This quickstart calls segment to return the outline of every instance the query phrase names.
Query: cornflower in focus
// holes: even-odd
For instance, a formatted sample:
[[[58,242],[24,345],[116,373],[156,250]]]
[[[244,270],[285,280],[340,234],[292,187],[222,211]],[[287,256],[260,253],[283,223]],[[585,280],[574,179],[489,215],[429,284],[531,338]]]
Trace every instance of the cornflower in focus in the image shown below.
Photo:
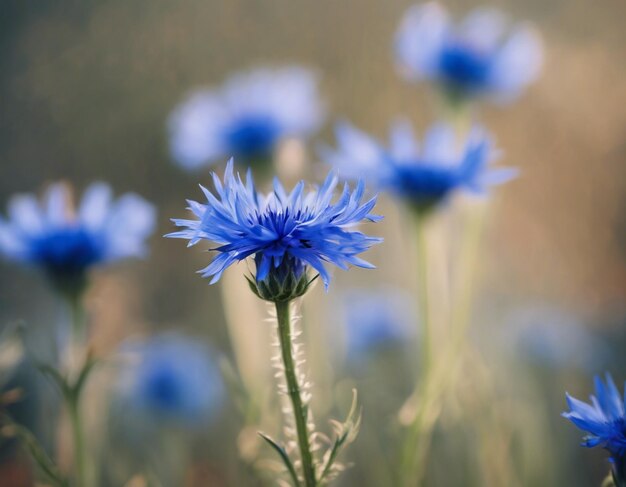
[[[581,445],[590,448],[597,446],[601,446],[609,452],[612,466],[612,476],[616,487],[626,487],[626,396],[620,394],[610,374],[606,374],[606,385],[599,376],[595,378],[595,395],[590,396],[590,405],[578,400],[567,394],[567,401],[570,411],[562,413],[564,417],[568,419],[580,429],[588,433]]]
[[[141,420],[155,423],[164,423],[190,427],[209,420],[217,411],[223,399],[224,391],[222,379],[218,369],[211,356],[210,350],[197,341],[175,334],[165,334],[151,338],[145,342],[127,347],[123,352],[128,352],[129,358],[133,359],[128,377],[124,377],[122,394],[125,403]]]
[[[219,88],[198,90],[190,95],[170,115],[168,122],[172,157],[184,168],[193,169],[233,155],[252,164],[264,164],[271,160],[280,142],[286,138],[306,139],[318,130],[324,118],[324,110],[318,94],[317,80],[313,73],[301,67],[288,67],[280,69],[260,69],[232,76]]]
[[[55,287],[62,292],[71,295],[81,292],[86,284],[88,270],[96,266],[134,257],[143,257],[147,252],[145,241],[153,231],[155,224],[155,211],[153,206],[135,194],[127,194],[112,202],[111,188],[103,183],[94,183],[86,191],[79,206],[75,208],[72,203],[72,193],[68,186],[58,183],[49,187],[41,203],[31,194],[15,195],[8,204],[8,220],[0,218],[0,251],[6,258],[43,270]]]
[[[406,13],[395,37],[395,57],[401,73],[410,81],[427,80],[436,84],[454,103],[478,97],[486,97],[500,102],[512,100],[521,94],[524,88],[538,77],[542,63],[542,42],[536,31],[528,24],[509,25],[504,15],[497,10],[484,8],[473,11],[461,22],[455,25],[444,8],[435,2],[412,6]]]
[[[453,128],[445,124],[435,124],[425,133],[422,148],[415,138],[410,124],[403,120],[393,124],[390,131],[390,139],[388,147],[345,122],[336,126],[337,149],[322,148],[322,156],[324,160],[334,166],[342,177],[348,178],[365,177],[382,190],[391,192],[417,210],[426,211],[446,200],[452,193],[461,189],[480,194],[490,186],[504,183],[516,176],[517,170],[509,168],[490,169],[488,164],[498,156],[490,138],[484,130],[475,127],[460,146]]]
[[[327,288],[331,279],[325,264],[330,263],[347,270],[349,264],[370,269],[373,265],[357,256],[382,240],[351,229],[364,220],[377,221],[382,218],[371,213],[376,201],[375,196],[362,204],[365,188],[361,181],[352,192],[346,183],[338,200],[331,204],[339,179],[331,172],[322,186],[306,193],[303,180],[288,194],[277,179],[272,192],[265,196],[257,191],[249,171],[245,183],[233,171],[233,159],[227,165],[223,184],[214,173],[215,194],[202,187],[208,204],[189,201],[190,208],[197,220],[173,219],[174,224],[185,229],[166,236],[187,239],[191,246],[204,239],[220,245],[213,249],[218,254],[208,267],[200,271],[203,277],[211,277],[211,283],[217,282],[227,267],[253,256],[256,266],[252,284],[261,298],[272,301],[292,299],[303,294],[311,280],[307,269],[313,268],[321,277]]]
[[[302,181],[288,194],[276,178],[272,193],[265,195],[256,191],[250,170],[245,183],[234,173],[232,158],[227,165],[223,183],[214,173],[215,194],[203,188],[208,205],[189,201],[190,208],[197,220],[174,220],[174,224],[185,229],[167,236],[188,239],[190,246],[204,239],[219,244],[214,250],[219,254],[201,273],[213,283],[218,281],[225,269],[234,263],[250,258],[256,262],[253,276],[248,279],[251,288],[260,298],[275,304],[276,342],[279,352],[273,359],[279,381],[279,390],[289,401],[285,406],[287,444],[281,444],[264,434],[259,434],[279,455],[294,485],[317,486],[331,481],[343,468],[336,460],[341,450],[355,439],[360,425],[360,413],[354,392],[352,407],[344,423],[334,422],[335,436],[324,454],[317,453],[321,446],[314,441],[320,435],[316,433],[309,404],[308,382],[299,367],[304,363],[301,347],[296,341],[298,333],[295,329],[297,318],[293,301],[305,293],[316,276],[311,277],[309,268],[318,273],[327,289],[331,277],[324,264],[333,264],[344,269],[351,265],[367,268],[374,266],[357,256],[381,240],[356,231],[354,227],[363,221],[376,221],[381,218],[371,213],[376,202],[376,196],[362,203],[365,187],[361,180],[353,191],[346,183],[339,197],[333,204],[338,179],[334,173],[329,174],[322,186],[306,192]]]

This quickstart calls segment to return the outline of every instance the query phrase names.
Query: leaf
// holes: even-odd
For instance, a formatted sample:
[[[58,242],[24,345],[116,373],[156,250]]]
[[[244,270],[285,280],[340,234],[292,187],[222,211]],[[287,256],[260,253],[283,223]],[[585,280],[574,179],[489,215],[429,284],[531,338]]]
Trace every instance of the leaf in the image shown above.
[[[326,452],[324,465],[320,477],[320,483],[326,480],[330,480],[330,476],[336,468],[335,461],[344,448],[355,440],[360,428],[362,412],[358,405],[358,400],[357,391],[353,388],[353,397],[351,407],[344,423],[333,421],[331,423],[335,432],[335,437],[332,447]]]
[[[262,432],[258,432],[259,436],[260,436],[278,453],[290,474],[293,481],[295,487],[300,487],[300,482],[298,479],[297,473],[294,466],[286,452],[284,448],[273,440],[272,438]]]
[[[6,415],[2,415],[0,418],[3,424],[2,431],[2,435],[17,438],[28,451],[33,459],[39,467],[41,471],[50,482],[56,487],[68,487],[69,483],[62,476],[57,467],[39,444],[33,434],[26,428],[16,423]]]
[[[72,394],[72,389],[65,378],[61,374],[58,370],[51,366],[46,364],[38,364],[37,367],[41,373],[51,379],[57,386],[65,399],[69,399]]]
[[[81,370],[79,375],[71,388],[72,394],[77,398],[78,398],[87,379],[89,374],[94,367],[98,362],[95,358],[89,355],[86,360],[86,361]]]

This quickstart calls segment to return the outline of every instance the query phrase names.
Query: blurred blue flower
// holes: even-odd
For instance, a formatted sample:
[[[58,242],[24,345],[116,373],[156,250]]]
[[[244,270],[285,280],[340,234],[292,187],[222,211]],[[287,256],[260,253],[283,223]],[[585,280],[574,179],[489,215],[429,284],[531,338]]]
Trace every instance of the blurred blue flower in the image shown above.
[[[540,37],[532,27],[526,24],[509,26],[503,14],[495,10],[484,8],[473,11],[458,25],[453,24],[444,8],[436,2],[412,6],[407,12],[396,35],[395,52],[397,62],[402,73],[411,81],[426,80],[437,83],[447,94],[457,99],[486,96],[498,101],[509,101],[518,96],[524,88],[538,77],[542,63],[542,45]]]
[[[425,135],[421,151],[408,121],[400,120],[393,124],[390,131],[390,144],[385,148],[381,143],[347,123],[338,124],[336,128],[337,150],[322,148],[322,157],[336,168],[341,176],[347,178],[366,177],[383,190],[388,190],[418,208],[429,208],[441,202],[456,189],[466,189],[480,194],[489,186],[503,183],[516,176],[517,170],[509,168],[489,169],[488,165],[497,155],[487,134],[477,127],[471,132],[464,144],[459,145],[453,127],[443,124],[435,124]]]
[[[183,167],[192,169],[233,155],[248,164],[269,159],[282,139],[288,137],[306,138],[317,130],[323,121],[324,111],[318,94],[316,77],[308,70],[298,67],[288,67],[275,70],[261,69],[233,76],[220,88],[200,90],[193,93],[173,111],[168,122],[171,152],[175,160]]]
[[[590,396],[590,404],[585,403],[566,394],[569,412],[564,412],[563,416],[568,419],[580,429],[590,434],[584,438],[582,445],[590,448],[600,445],[609,451],[613,465],[613,471],[620,487],[626,482],[626,411],[626,396],[621,396],[610,374],[606,373],[606,385],[599,377],[595,377],[595,395]]]
[[[204,277],[212,277],[211,283],[217,282],[226,268],[251,256],[255,257],[257,283],[271,276],[281,282],[291,273],[297,279],[306,274],[308,265],[318,272],[327,287],[331,278],[323,263],[332,263],[346,270],[349,264],[367,268],[374,266],[357,256],[381,240],[350,229],[363,220],[378,221],[380,217],[370,214],[376,202],[376,196],[361,205],[365,185],[361,181],[353,192],[346,184],[338,201],[330,204],[339,179],[331,172],[322,186],[305,194],[303,180],[288,195],[278,180],[274,181],[274,190],[266,196],[257,192],[249,170],[245,185],[239,174],[234,176],[232,158],[227,165],[223,184],[214,172],[213,180],[217,197],[202,186],[208,205],[189,200],[189,208],[198,220],[173,219],[176,225],[186,229],[167,235],[168,237],[188,239],[191,246],[204,239],[221,245],[213,250],[219,253],[209,266],[200,271]]]
[[[122,392],[124,402],[137,414],[148,422],[166,422],[183,426],[192,426],[200,422],[209,420],[218,410],[224,398],[224,387],[220,372],[212,357],[210,349],[197,341],[173,333],[154,337],[143,343],[128,347],[124,350],[136,359],[128,375],[123,377]]]
[[[81,285],[87,271],[93,266],[132,257],[143,257],[147,251],[145,240],[153,231],[155,224],[155,211],[153,206],[135,194],[126,194],[113,203],[111,188],[103,183],[94,183],[86,191],[78,208],[73,208],[70,188],[60,182],[49,187],[40,205],[33,194],[15,195],[8,204],[8,220],[0,218],[0,252],[9,259],[33,265],[44,270],[56,285],[65,286]]]
[[[355,290],[345,294],[342,303],[344,307],[345,324],[346,354],[349,361],[358,362],[364,359],[371,353],[404,344],[412,335],[410,299],[399,290],[383,289],[373,290]]]
[[[603,366],[609,351],[605,343],[598,337],[589,331],[585,325],[575,316],[565,311],[547,306],[525,308],[515,313],[510,320],[510,326],[505,327],[504,336],[505,343],[509,345],[514,344],[515,348],[528,360],[535,364],[566,369],[575,368],[584,372],[591,372]]]

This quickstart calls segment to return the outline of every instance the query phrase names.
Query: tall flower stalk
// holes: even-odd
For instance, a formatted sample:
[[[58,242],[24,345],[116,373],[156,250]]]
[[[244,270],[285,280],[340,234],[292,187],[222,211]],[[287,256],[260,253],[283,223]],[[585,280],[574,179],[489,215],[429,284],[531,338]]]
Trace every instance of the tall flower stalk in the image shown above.
[[[399,473],[401,485],[406,486],[412,485],[415,479],[419,480],[422,476],[421,469],[425,445],[429,441],[426,430],[427,415],[431,398],[431,387],[433,364],[433,345],[432,341],[433,329],[429,288],[428,254],[426,228],[427,213],[415,208],[412,213],[414,226],[414,238],[416,261],[416,274],[418,278],[417,288],[419,312],[421,328],[420,343],[420,360],[419,379],[414,395],[410,400],[411,403],[418,402],[411,421],[410,421],[401,452]]]
[[[310,418],[307,393],[303,391],[303,381],[298,369],[301,362],[294,341],[292,307],[295,301],[305,294],[318,275],[328,290],[330,275],[326,265],[333,264],[343,269],[351,265],[370,269],[374,266],[357,256],[381,240],[356,231],[354,227],[363,221],[378,221],[381,217],[371,214],[377,198],[362,202],[366,186],[361,181],[353,191],[346,183],[337,201],[332,202],[339,178],[332,172],[322,186],[306,193],[303,180],[288,194],[277,179],[272,192],[266,195],[257,192],[249,170],[245,183],[238,174],[233,174],[233,160],[228,163],[223,183],[215,173],[213,179],[216,194],[202,187],[207,204],[189,201],[189,208],[195,216],[194,220],[172,220],[183,229],[167,236],[188,239],[191,246],[202,240],[218,243],[217,256],[201,273],[215,284],[229,265],[251,258],[254,262],[254,270],[248,280],[251,289],[259,298],[272,303],[276,312],[277,335],[280,352],[280,364],[284,377],[284,391],[289,398],[298,451],[298,461],[293,461],[290,449],[266,435],[260,434],[279,455],[294,485],[312,487],[326,483],[341,471],[336,461],[339,454],[356,436],[361,417],[354,401],[346,422],[335,424],[335,437],[327,451],[319,457],[314,454],[312,442],[313,428]]]
[[[491,168],[490,164],[497,154],[487,132],[476,126],[459,135],[457,128],[466,125],[459,121],[435,124],[427,132],[422,141],[417,141],[408,122],[401,119],[392,125],[387,146],[348,124],[339,124],[336,130],[338,149],[323,149],[323,157],[336,168],[343,177],[352,178],[363,174],[382,190],[388,191],[402,201],[408,209],[413,221],[413,238],[410,242],[416,253],[417,294],[420,311],[421,345],[418,351],[421,366],[414,392],[401,413],[401,420],[408,426],[399,457],[398,473],[400,485],[414,485],[423,479],[425,461],[432,430],[439,414],[441,396],[451,379],[449,370],[455,370],[448,364],[458,362],[458,356],[450,357],[455,352],[460,350],[470,308],[465,299],[471,295],[471,272],[464,272],[462,278],[468,280],[458,286],[458,293],[454,293],[454,306],[462,302],[463,309],[452,312],[451,332],[454,336],[441,356],[434,357],[433,331],[437,324],[433,323],[434,293],[430,292],[429,259],[427,240],[429,220],[456,193],[462,190],[480,194],[486,192],[488,187],[506,182],[515,176],[517,171],[510,168]],[[467,238],[468,251],[463,250],[464,257],[473,258],[472,239]]]

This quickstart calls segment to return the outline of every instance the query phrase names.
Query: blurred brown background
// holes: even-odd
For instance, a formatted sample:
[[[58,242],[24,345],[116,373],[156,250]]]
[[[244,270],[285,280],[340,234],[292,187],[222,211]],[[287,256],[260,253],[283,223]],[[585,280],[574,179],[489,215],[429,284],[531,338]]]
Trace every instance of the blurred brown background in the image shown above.
[[[390,45],[397,23],[409,2],[361,0],[305,1],[179,0],[39,1],[5,1],[0,9],[0,165],[0,201],[4,205],[10,193],[39,189],[48,180],[67,179],[81,186],[96,178],[108,181],[120,192],[133,189],[159,205],[161,234],[169,230],[168,217],[181,214],[184,198],[194,194],[196,182],[206,180],[206,173],[187,176],[169,162],[163,122],[174,104],[193,86],[220,83],[231,71],[261,64],[303,63],[319,70],[332,118],[343,117],[383,137],[391,117],[406,113],[423,129],[434,116],[424,88],[407,85],[394,73]],[[522,177],[500,194],[501,203],[490,233],[493,241],[488,286],[503,294],[550,300],[588,313],[622,308],[626,292],[625,244],[626,192],[626,3],[618,1],[536,1],[526,2],[493,2],[517,18],[535,21],[543,33],[547,52],[543,77],[513,107],[486,109],[483,115],[505,153],[504,163],[522,168]],[[197,298],[216,291],[200,285],[192,272],[194,255],[182,254],[177,243],[154,237],[152,261],[133,266],[133,279],[141,282],[150,322],[186,321],[187,306]],[[4,267],[0,283],[0,318],[13,318],[34,291],[31,282]],[[452,1],[446,5],[462,14],[477,3]],[[329,124],[322,136],[331,141]],[[170,294],[183,286],[186,293]]]

